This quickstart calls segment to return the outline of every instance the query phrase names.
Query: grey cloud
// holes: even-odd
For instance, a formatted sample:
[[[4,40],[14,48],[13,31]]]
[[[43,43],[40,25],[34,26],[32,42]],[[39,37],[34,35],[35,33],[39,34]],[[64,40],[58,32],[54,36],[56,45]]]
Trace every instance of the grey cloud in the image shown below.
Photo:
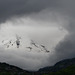
[[[55,47],[55,55],[53,55],[57,57],[57,60],[68,59],[66,58],[71,58],[75,57],[75,24],[74,19],[75,21],[74,16],[70,21],[69,19],[69,24],[64,26],[66,27],[65,28],[68,30],[69,34],[62,40],[64,41],[60,41],[58,45]]]
[[[47,9],[59,11],[69,11],[69,12],[74,10],[70,9],[73,7],[74,8],[73,6],[75,1],[73,0],[69,1],[71,0],[62,0],[64,1],[60,0],[0,0],[0,21],[5,21],[5,20],[10,18],[11,17],[16,16],[20,16],[28,14],[35,13],[39,12],[45,9]],[[69,10],[68,8],[69,6]]]

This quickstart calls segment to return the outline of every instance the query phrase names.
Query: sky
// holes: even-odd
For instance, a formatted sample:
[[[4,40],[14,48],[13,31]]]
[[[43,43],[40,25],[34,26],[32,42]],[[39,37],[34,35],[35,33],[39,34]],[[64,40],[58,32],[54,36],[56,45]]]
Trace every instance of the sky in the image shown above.
[[[57,62],[64,59],[71,58],[75,57],[75,32],[75,21],[74,23],[75,17],[75,9],[74,11],[75,4],[75,0],[0,0],[0,11],[1,9],[0,16],[0,62],[4,62],[8,63],[12,65],[14,65],[26,70],[36,71],[41,68],[48,66],[54,65]],[[18,49],[15,42],[13,46],[10,45],[8,49],[6,44],[5,46],[6,42],[7,43],[11,40],[13,43],[16,39],[16,35],[19,35],[17,36],[21,37],[20,42],[20,46]],[[48,53],[40,46],[43,45],[48,49],[46,50],[50,51]],[[31,40],[33,40],[36,44],[38,47],[31,45]],[[32,47],[32,49],[31,51],[26,47]],[[1,41],[5,40],[4,41],[4,42]]]

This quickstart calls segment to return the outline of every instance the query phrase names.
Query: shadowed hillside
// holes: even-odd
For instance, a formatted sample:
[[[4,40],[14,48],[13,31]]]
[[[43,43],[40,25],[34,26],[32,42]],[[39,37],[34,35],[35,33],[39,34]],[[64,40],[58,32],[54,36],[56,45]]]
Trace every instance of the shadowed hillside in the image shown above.
[[[36,72],[30,72],[22,69],[15,66],[10,65],[5,63],[0,63],[0,75],[75,75],[75,58],[71,59],[66,59],[59,62],[54,65],[55,66],[47,67],[43,68]]]
[[[10,65],[5,63],[0,63],[0,75],[30,75],[29,72],[15,66]]]

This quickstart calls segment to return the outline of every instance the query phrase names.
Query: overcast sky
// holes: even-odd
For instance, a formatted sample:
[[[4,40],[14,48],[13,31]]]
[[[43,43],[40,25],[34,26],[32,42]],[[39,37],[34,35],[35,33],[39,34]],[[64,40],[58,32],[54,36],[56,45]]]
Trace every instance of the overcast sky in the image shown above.
[[[0,62],[6,62],[10,64],[15,65],[22,68],[26,70],[37,70],[40,68],[53,65],[58,61],[62,60],[63,59],[75,57],[75,32],[74,34],[75,30],[75,0],[0,0]],[[16,48],[16,43],[14,46],[10,46],[8,49],[2,42],[3,39],[6,43],[11,40],[14,42],[16,38],[16,34],[20,36],[22,38],[20,39],[21,43],[20,48]],[[42,51],[38,48],[35,47],[30,44],[31,40],[35,40],[33,41],[40,47],[41,44],[46,46],[47,50],[51,51],[48,53],[47,54],[44,50]],[[25,47],[29,47],[30,46],[33,48],[32,51],[28,51],[30,50]]]

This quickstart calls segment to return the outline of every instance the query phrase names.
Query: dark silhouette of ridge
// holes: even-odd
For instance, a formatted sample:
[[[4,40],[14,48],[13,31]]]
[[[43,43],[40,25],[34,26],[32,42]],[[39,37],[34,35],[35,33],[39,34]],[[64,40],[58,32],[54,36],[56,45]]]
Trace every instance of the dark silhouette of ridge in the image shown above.
[[[7,64],[8,63],[0,63],[0,75],[75,75],[75,58],[71,58],[73,59],[67,59],[57,62],[54,66],[50,66],[43,68],[42,68],[38,71],[34,72],[36,71],[27,71],[15,66]]]

